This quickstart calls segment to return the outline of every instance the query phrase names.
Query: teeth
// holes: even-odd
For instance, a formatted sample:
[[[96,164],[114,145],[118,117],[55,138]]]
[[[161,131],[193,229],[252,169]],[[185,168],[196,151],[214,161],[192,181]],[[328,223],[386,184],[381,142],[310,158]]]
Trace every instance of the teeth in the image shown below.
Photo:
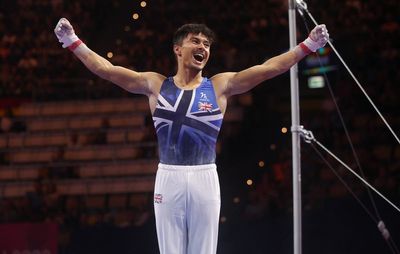
[[[204,55],[203,55],[199,53],[198,54],[194,54],[195,59],[199,61],[202,61],[204,59]]]

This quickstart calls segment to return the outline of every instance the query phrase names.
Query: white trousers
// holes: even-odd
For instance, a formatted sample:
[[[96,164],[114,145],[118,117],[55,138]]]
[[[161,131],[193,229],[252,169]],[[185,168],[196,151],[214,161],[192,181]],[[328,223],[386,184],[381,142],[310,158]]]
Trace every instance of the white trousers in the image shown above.
[[[218,230],[220,209],[221,203],[219,182],[215,164],[192,166],[171,165],[159,164],[156,178],[154,198],[154,204],[156,223],[158,241],[161,254],[215,254],[217,248]]]

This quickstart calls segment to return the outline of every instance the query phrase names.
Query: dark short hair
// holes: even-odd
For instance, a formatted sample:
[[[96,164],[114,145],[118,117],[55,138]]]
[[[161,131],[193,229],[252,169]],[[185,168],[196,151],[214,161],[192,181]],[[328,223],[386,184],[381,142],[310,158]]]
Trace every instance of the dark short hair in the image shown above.
[[[200,34],[200,33],[206,36],[210,43],[212,43],[215,39],[215,33],[209,28],[206,25],[202,24],[196,24],[190,23],[192,24],[186,24],[177,29],[177,30],[174,35],[173,40],[173,44],[176,45],[180,45],[185,38],[186,38],[188,34],[192,33],[193,34]]]

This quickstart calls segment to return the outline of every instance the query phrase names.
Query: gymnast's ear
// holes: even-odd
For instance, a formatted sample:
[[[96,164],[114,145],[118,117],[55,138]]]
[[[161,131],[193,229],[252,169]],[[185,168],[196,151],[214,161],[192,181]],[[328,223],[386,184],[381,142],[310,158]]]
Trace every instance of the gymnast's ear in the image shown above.
[[[173,45],[173,50],[176,56],[181,56],[181,46],[176,44]]]

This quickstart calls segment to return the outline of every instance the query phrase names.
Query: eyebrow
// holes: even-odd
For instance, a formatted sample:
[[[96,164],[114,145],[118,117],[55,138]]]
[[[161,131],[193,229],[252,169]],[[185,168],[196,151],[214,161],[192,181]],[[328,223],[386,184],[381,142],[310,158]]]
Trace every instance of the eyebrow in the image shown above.
[[[206,36],[204,40],[203,40],[201,36],[197,34],[197,35],[192,34],[189,38],[190,40],[195,39],[202,41],[203,43],[207,43],[207,44],[211,45],[211,44],[208,38]]]

